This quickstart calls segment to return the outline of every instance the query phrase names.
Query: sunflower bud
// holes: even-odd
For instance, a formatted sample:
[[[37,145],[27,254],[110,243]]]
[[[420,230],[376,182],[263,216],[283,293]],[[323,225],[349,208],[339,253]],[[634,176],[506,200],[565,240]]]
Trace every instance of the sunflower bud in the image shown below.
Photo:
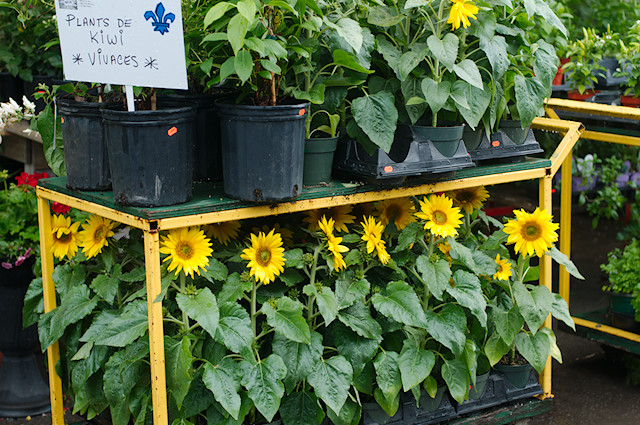
[[[437,263],[440,258],[437,254],[434,253],[430,255],[429,260],[432,264],[433,264]]]
[[[313,265],[314,261],[314,257],[313,254],[309,253],[305,253],[302,258],[305,265],[309,266]]]
[[[298,289],[294,288],[290,290],[288,294],[289,298],[295,300],[299,297],[300,293]]]
[[[371,291],[373,294],[377,294],[381,293],[381,288],[377,286],[374,286]]]
[[[245,271],[240,274],[240,277],[243,282],[249,282],[254,283],[255,280],[252,278],[249,271]]]
[[[187,285],[185,289],[185,294],[189,296],[195,296],[197,290],[196,286],[192,283],[191,283]]]
[[[360,280],[364,278],[365,276],[364,271],[360,269],[357,269],[355,272],[355,278],[358,280]]]

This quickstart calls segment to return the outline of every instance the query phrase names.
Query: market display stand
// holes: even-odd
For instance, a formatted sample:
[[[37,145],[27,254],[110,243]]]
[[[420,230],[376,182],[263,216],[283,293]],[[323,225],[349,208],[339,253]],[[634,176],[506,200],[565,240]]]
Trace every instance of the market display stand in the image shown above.
[[[637,134],[640,129],[640,109],[596,103],[558,99],[550,99],[546,105],[546,115],[557,120],[561,116],[569,116],[573,119],[584,121],[605,120],[612,126],[606,128],[589,126],[581,135],[582,139],[635,146],[640,146],[640,137],[630,134]],[[631,332],[611,326],[605,310],[597,310],[573,316],[577,335],[597,342],[615,347],[636,354],[640,354],[640,334]],[[559,293],[565,300],[570,308],[570,284],[569,277],[566,273],[559,278]],[[620,134],[620,124],[628,124],[630,123],[637,127],[634,132],[623,128],[625,134]],[[571,196],[571,189],[566,190],[563,185],[561,195]],[[571,206],[569,202],[562,212],[570,215]]]
[[[563,175],[571,175],[571,151],[582,130],[581,123],[543,118],[536,118],[533,127],[542,130],[558,132],[565,136],[550,159],[528,159],[519,163],[478,167],[459,171],[453,178],[437,181],[410,180],[407,184],[397,187],[348,183],[335,181],[325,187],[305,188],[301,196],[291,201],[274,204],[255,204],[232,200],[225,197],[220,186],[205,184],[195,186],[193,200],[187,203],[169,207],[155,208],[137,208],[120,206],[114,203],[112,193],[80,192],[67,189],[64,178],[53,178],[40,180],[36,189],[40,232],[44,302],[46,313],[56,308],[56,294],[52,276],[54,265],[52,250],[52,222],[49,202],[57,202],[143,230],[144,235],[151,372],[152,379],[153,425],[168,425],[165,367],[163,337],[162,304],[153,302],[161,291],[160,253],[160,232],[183,227],[283,214],[350,204],[355,204],[409,196],[416,196],[471,187],[537,179],[539,183],[539,204],[550,211],[552,206],[552,179],[561,166]],[[56,341],[46,352],[51,393],[52,425],[64,425],[62,383],[54,368],[59,358],[59,345]],[[563,212],[561,216],[561,251],[569,253],[570,218]],[[543,398],[551,398],[551,362],[549,357],[544,371],[540,375],[540,382],[544,392]],[[540,284],[551,288],[551,257],[544,257],[541,261]],[[571,179],[567,179],[568,185],[561,201],[562,211],[571,202],[570,195]],[[551,327],[551,316],[544,322],[547,327]]]
[[[0,155],[24,164],[24,171],[31,174],[37,171],[46,170],[49,168],[44,155],[42,140],[38,132],[24,132],[29,129],[28,121],[21,121],[10,125],[0,132],[0,137],[2,141],[0,148]]]

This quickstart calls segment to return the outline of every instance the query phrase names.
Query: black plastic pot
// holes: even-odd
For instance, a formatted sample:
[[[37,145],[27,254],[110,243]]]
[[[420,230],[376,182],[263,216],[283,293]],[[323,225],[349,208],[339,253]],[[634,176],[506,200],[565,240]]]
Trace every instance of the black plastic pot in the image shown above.
[[[8,270],[0,267],[0,350],[3,354],[0,364],[0,417],[22,417],[50,412],[49,389],[42,379],[34,352],[39,344],[37,329],[35,325],[23,330],[22,321],[22,309],[26,292],[31,281],[34,277],[31,268],[36,260],[34,256],[19,266]]]
[[[20,104],[24,92],[22,80],[14,76],[8,72],[2,72],[0,75],[0,102],[6,102],[11,98]]]
[[[328,183],[331,179],[331,173],[334,155],[337,145],[338,137],[332,138],[314,138],[305,140],[304,157],[303,182],[304,186],[310,186],[317,185],[321,183]]]
[[[535,138],[533,132],[530,127],[522,128],[520,121],[512,120],[502,120],[497,131],[488,137],[483,126],[479,126],[475,130],[465,129],[463,136],[464,143],[473,161],[477,163],[506,162],[513,162],[522,161],[526,155],[530,155],[543,152]]]
[[[212,94],[194,94],[186,92],[179,92],[175,94],[163,95],[162,99],[193,102],[198,106],[194,128],[193,147],[193,178],[195,182],[222,181],[223,177],[221,143],[219,118],[215,106],[216,101],[230,96],[235,93],[235,89],[221,89]]]
[[[58,112],[63,120],[62,130],[65,149],[66,186],[71,189],[87,191],[98,190],[107,190],[111,188],[111,182],[108,155],[104,135],[104,128],[100,109],[102,105],[101,103],[81,102],[70,99],[58,99]]]
[[[196,105],[190,104],[180,107],[170,106],[158,102],[158,110],[125,112],[120,105],[106,105],[102,108],[105,130],[105,137],[109,155],[112,184],[115,202],[119,204],[146,207],[165,206],[185,202],[191,198],[192,190],[193,159],[192,148],[193,128],[196,112]]]
[[[425,425],[444,422],[457,416],[456,411],[451,402],[447,393],[447,388],[444,384],[438,386],[435,397],[430,397],[426,391],[421,388],[420,395],[419,405],[416,405],[416,400],[411,396],[407,397],[408,400],[403,403],[404,420],[406,424]]]
[[[277,201],[297,197],[302,192],[305,130],[305,120],[308,113],[308,103],[283,104],[275,106],[238,105],[228,101],[222,100],[216,103],[220,119],[225,193],[232,198],[249,201]]]

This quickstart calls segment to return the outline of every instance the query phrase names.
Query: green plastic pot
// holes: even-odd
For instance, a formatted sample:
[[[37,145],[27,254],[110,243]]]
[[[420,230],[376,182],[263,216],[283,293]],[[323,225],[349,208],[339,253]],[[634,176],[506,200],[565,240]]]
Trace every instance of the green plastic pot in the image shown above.
[[[314,138],[305,140],[304,154],[303,185],[308,186],[313,186],[322,183],[328,183],[331,179],[331,174],[333,162],[333,157],[337,146],[338,137],[331,138]]]
[[[476,400],[480,399],[483,395],[485,391],[490,374],[490,372],[486,372],[486,373],[476,376],[476,381],[475,386],[471,385],[470,388],[468,398],[469,396],[469,400]]]
[[[612,313],[617,314],[634,317],[635,315],[635,310],[631,304],[633,297],[631,294],[626,294],[616,293],[608,292],[609,298],[609,303],[610,309]]]
[[[440,126],[436,127],[426,126],[413,126],[414,133],[431,141],[440,153],[447,158],[454,156],[458,149],[460,141],[462,140],[465,126],[463,125],[457,125],[455,126]]]
[[[495,370],[501,373],[507,381],[511,383],[514,387],[519,388],[524,388],[526,385],[533,369],[531,365],[527,363],[523,365],[514,365],[496,364],[494,367]]]
[[[528,126],[523,129],[521,125],[521,121],[517,120],[501,120],[499,126],[499,130],[503,131],[517,146],[523,144],[527,137],[530,127]]]
[[[465,127],[463,134],[463,139],[465,146],[467,150],[474,150],[478,149],[483,139],[484,132],[484,128],[479,126],[474,130],[469,127]]]

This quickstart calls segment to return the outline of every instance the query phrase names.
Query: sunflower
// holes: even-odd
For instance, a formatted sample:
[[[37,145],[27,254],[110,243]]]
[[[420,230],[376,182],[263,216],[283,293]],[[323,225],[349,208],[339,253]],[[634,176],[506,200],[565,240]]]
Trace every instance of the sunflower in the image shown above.
[[[475,15],[477,14],[479,10],[477,6],[474,5],[472,1],[468,0],[452,0],[453,5],[451,7],[450,13],[447,22],[452,24],[452,29],[455,30],[459,28],[462,23],[464,28],[470,27],[470,22],[468,18],[477,19]]]
[[[247,266],[250,270],[250,276],[255,276],[256,279],[266,285],[275,280],[275,277],[284,271],[283,266],[285,262],[284,253],[284,248],[282,248],[282,239],[280,233],[276,233],[274,228],[269,233],[259,232],[258,236],[251,234],[251,246],[243,251],[242,258],[249,261]]]
[[[323,231],[327,237],[329,237],[333,236],[333,232],[335,224],[335,222],[332,217],[327,220],[327,218],[324,214],[317,224],[319,229]]]
[[[334,265],[334,269],[337,270],[346,269],[346,264],[343,258],[342,253],[349,251],[349,248],[340,244],[344,238],[340,237],[336,237],[332,235],[328,235],[328,239],[326,245],[328,249],[333,255]]]
[[[386,242],[382,240],[382,233],[384,229],[384,226],[376,221],[374,217],[370,216],[363,219],[365,220],[361,223],[364,233],[361,238],[362,240],[367,242],[366,248],[368,253],[372,253],[375,249],[379,259],[382,264],[386,264],[389,260],[390,256],[386,250],[385,246]]]
[[[346,225],[354,223],[355,216],[351,215],[352,206],[348,205],[342,205],[344,206],[339,206],[308,211],[307,216],[303,221],[309,224],[309,230],[314,231],[319,230],[318,223],[319,219],[324,215],[335,220],[335,230],[338,232],[343,232],[348,233],[348,229]]]
[[[515,243],[515,252],[531,256],[535,253],[539,258],[547,251],[558,238],[556,231],[560,225],[552,222],[552,216],[544,209],[537,208],[531,215],[523,210],[524,209],[513,211],[517,219],[508,221],[503,230],[509,235],[507,244]]]
[[[284,245],[293,245],[293,231],[287,228],[279,226],[279,223],[274,223],[272,227],[269,227],[267,224],[263,225],[261,229],[257,227],[253,227],[252,230],[256,235],[261,231],[266,234],[270,232],[273,229],[276,233],[280,233],[282,240]]]
[[[375,208],[378,216],[380,220],[385,227],[392,221],[397,229],[397,230],[401,230],[411,223],[416,221],[414,216],[415,210],[415,206],[412,200],[408,197],[384,200],[377,202]]]
[[[501,259],[499,254],[497,254],[495,261],[499,268],[497,272],[493,276],[494,279],[501,280],[508,280],[512,275],[511,267],[511,263],[506,259]]]
[[[168,268],[169,272],[175,270],[176,276],[183,269],[185,274],[193,278],[193,272],[200,274],[200,268],[204,269],[209,263],[209,257],[213,252],[210,239],[206,237],[205,233],[197,227],[188,227],[169,231],[168,235],[163,237],[161,243],[160,252],[168,255],[163,261],[171,261]]]
[[[80,222],[72,223],[70,217],[66,217],[62,215],[52,215],[52,231],[53,241],[51,249],[54,256],[60,259],[65,257],[70,258],[74,257],[78,249],[78,233]]]
[[[105,218],[95,215],[91,215],[87,221],[82,227],[82,231],[80,231],[78,235],[79,245],[83,247],[83,251],[89,259],[90,258],[94,257],[102,251],[103,247],[108,246],[107,238],[114,236],[113,228],[117,227],[117,223]]]
[[[424,228],[430,230],[431,233],[438,236],[444,237],[457,235],[457,229],[461,223],[460,207],[454,207],[451,199],[443,194],[441,195],[432,195],[423,199],[420,203],[421,212],[414,214],[419,218],[426,220]]]
[[[489,194],[483,185],[478,187],[461,189],[450,192],[446,194],[453,199],[454,205],[463,209],[466,213],[471,214],[474,209],[481,209],[484,201],[488,200]]]
[[[226,221],[228,222],[215,223],[205,226],[205,230],[207,237],[214,238],[223,245],[227,245],[229,241],[236,238],[239,230],[241,226],[238,221]]]

